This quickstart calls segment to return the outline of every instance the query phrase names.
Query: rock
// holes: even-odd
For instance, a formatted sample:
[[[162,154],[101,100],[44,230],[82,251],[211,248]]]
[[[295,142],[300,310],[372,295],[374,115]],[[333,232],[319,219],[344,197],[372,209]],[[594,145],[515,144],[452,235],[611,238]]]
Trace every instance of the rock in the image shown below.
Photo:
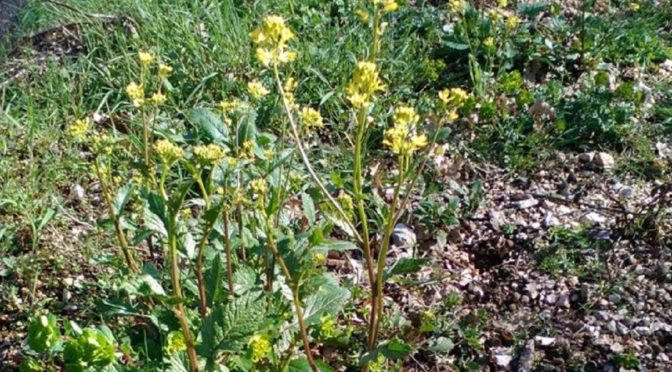
[[[657,150],[660,157],[663,158],[672,158],[672,147],[668,144],[660,142],[657,142],[655,146]]]
[[[513,359],[512,355],[509,353],[511,352],[510,348],[504,348],[500,347],[494,349],[493,362],[499,367],[506,369],[508,369]]]
[[[588,163],[592,162],[595,156],[595,152],[587,152],[579,155],[579,161],[586,163]]]
[[[393,244],[398,247],[405,247],[403,248],[411,247],[415,245],[417,241],[416,235],[412,229],[405,224],[399,223],[394,228],[392,236]]]
[[[586,224],[593,225],[597,225],[605,223],[607,220],[607,218],[598,213],[594,212],[590,212],[586,214],[581,218],[581,222]]]
[[[537,285],[534,283],[528,283],[525,288],[529,295],[529,299],[530,298],[533,300],[537,298],[539,294],[538,291]]]
[[[631,198],[634,194],[634,188],[633,188],[629,186],[624,186],[618,190],[619,197],[626,199]]]
[[[608,294],[608,299],[611,303],[616,304],[620,302],[621,300],[621,296],[618,294],[614,293],[609,295]]]
[[[533,207],[539,204],[539,201],[533,198],[527,198],[529,199],[520,200],[513,203],[513,206],[518,209],[525,209]]]
[[[555,306],[567,308],[571,307],[570,306],[569,294],[567,293],[562,293],[559,297],[555,304]]]
[[[615,161],[613,157],[609,154],[604,152],[599,152],[597,153],[596,153],[592,161],[592,163],[604,169],[610,169],[614,167]]]
[[[545,347],[552,346],[555,342],[555,338],[553,337],[536,336],[534,339],[540,346]]]
[[[544,221],[544,226],[547,227],[554,227],[560,225],[560,220],[556,217],[552,215],[554,214],[549,213],[545,216]]]

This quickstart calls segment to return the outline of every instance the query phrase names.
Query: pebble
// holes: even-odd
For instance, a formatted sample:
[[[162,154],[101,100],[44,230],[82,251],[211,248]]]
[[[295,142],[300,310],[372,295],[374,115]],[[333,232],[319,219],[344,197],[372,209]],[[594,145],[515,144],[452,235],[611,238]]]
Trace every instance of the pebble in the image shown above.
[[[532,198],[521,200],[513,202],[513,206],[518,209],[525,209],[533,207],[539,204],[539,200]]]
[[[608,297],[609,301],[615,304],[621,301],[621,296],[618,294],[613,293],[615,294],[610,294]]]
[[[597,225],[605,223],[607,221],[606,217],[605,217],[600,214],[596,212],[590,212],[586,214],[581,218],[581,222],[586,224],[593,225]]]
[[[392,236],[393,244],[398,247],[411,247],[415,245],[417,241],[416,235],[414,231],[409,227],[405,224],[399,223],[394,228]]]
[[[612,169],[615,163],[614,159],[610,154],[603,152],[597,152],[592,160],[594,164],[604,169]]]

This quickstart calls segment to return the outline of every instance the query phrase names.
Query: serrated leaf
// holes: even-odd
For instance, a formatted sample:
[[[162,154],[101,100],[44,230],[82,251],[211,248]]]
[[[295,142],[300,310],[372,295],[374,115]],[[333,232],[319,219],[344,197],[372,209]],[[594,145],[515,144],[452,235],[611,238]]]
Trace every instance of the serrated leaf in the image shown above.
[[[234,274],[234,290],[237,295],[242,295],[256,288],[258,283],[257,273],[252,268],[248,266],[244,266],[237,269]]]
[[[204,320],[201,335],[202,342],[198,351],[209,359],[215,359],[220,351],[238,351],[244,346],[248,338],[267,325],[266,312],[266,303],[261,295],[257,293],[251,293],[247,295],[236,298],[227,304],[218,307]]]
[[[387,280],[392,277],[396,275],[401,275],[413,273],[417,272],[425,265],[432,260],[426,258],[401,258],[388,270],[384,274],[384,280]]]
[[[210,110],[206,108],[197,108],[190,111],[188,117],[190,122],[207,133],[208,137],[215,142],[221,144],[227,143],[229,139],[229,131],[227,126],[222,121],[221,117]]]
[[[320,317],[326,314],[335,315],[341,311],[345,303],[350,297],[350,292],[347,290],[332,283],[328,283],[319,287],[315,293],[305,298],[304,316],[306,324],[309,325],[320,323]]]

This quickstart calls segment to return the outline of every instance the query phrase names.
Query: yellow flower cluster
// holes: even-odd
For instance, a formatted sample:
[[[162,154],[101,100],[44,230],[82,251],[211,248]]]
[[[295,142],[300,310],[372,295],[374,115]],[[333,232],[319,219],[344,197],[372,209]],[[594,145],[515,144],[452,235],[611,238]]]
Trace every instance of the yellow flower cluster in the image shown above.
[[[248,342],[251,352],[251,358],[254,363],[256,363],[267,358],[272,349],[271,343],[266,335],[257,334],[251,337]]]
[[[361,8],[354,10],[355,15],[359,18],[362,23],[367,24],[369,23],[369,18],[370,20],[369,13],[366,9]]]
[[[517,16],[513,15],[506,19],[506,28],[510,31],[516,28],[516,26],[520,23],[520,19]]]
[[[83,119],[78,119],[68,127],[68,132],[69,136],[78,141],[83,140],[85,136],[91,128],[91,122],[89,118]]]
[[[267,183],[265,179],[260,178],[258,179],[252,180],[250,183],[251,188],[254,193],[258,195],[263,195],[267,192],[268,186],[267,188]]]
[[[367,107],[375,101],[375,94],[380,91],[384,91],[386,87],[382,82],[379,77],[376,64],[374,63],[364,61],[360,61],[355,68],[351,82],[346,87],[347,98],[355,108],[362,108]]]
[[[149,52],[141,51],[139,52],[138,53],[138,58],[140,61],[142,65],[147,66],[151,64],[155,61],[155,56]]]
[[[162,139],[155,142],[153,146],[153,150],[159,157],[163,163],[170,165],[174,164],[178,160],[183,156],[184,152],[181,148],[169,141],[164,139]]]
[[[490,37],[488,37],[483,41],[483,45],[487,48],[493,48],[495,44],[495,42],[494,38]]]
[[[319,111],[309,107],[305,107],[301,110],[300,114],[303,125],[306,129],[323,128],[323,119]]]
[[[160,76],[165,77],[169,75],[169,74],[173,72],[173,68],[171,66],[164,64],[159,64],[159,69],[158,67],[159,74]]]
[[[372,4],[376,7],[380,7],[384,12],[390,12],[394,11],[398,9],[398,5],[396,1],[394,0],[371,0]]]
[[[324,337],[329,338],[334,336],[336,332],[337,326],[336,321],[333,316],[327,314],[320,317],[320,334]]]
[[[439,92],[438,96],[443,109],[446,111],[448,121],[455,121],[458,117],[457,110],[463,107],[469,97],[468,93],[462,89],[458,88],[451,88],[449,89],[445,89]]]
[[[220,146],[213,144],[207,145],[201,145],[194,147],[193,152],[196,159],[200,164],[205,165],[215,165],[224,158],[228,150]]]
[[[449,0],[448,3],[448,7],[450,12],[453,13],[461,13],[465,10],[466,4],[464,0]]]
[[[167,344],[165,350],[168,355],[172,355],[178,352],[186,350],[186,343],[184,339],[183,333],[178,331],[168,333]],[[192,213],[189,210],[186,211],[190,214]]]
[[[154,93],[150,99],[150,100],[153,104],[158,105],[164,104],[166,102],[167,98],[164,94],[160,93]]]
[[[503,8],[507,7],[508,4],[508,0],[498,0],[498,7]]]
[[[254,158],[254,147],[255,143],[250,140],[248,140],[243,142],[240,156],[245,159],[250,159]]]
[[[287,48],[287,44],[294,36],[293,32],[285,25],[285,20],[279,16],[274,15],[266,17],[263,21],[262,25],[253,31],[250,35],[254,44],[258,46],[255,52],[256,57],[262,65],[266,66],[282,64],[296,60],[296,52],[292,51]]]
[[[408,156],[412,155],[415,151],[427,146],[427,137],[424,135],[417,135],[415,132],[415,127],[420,118],[413,108],[409,106],[401,106],[396,108],[393,116],[394,122],[394,126],[386,130],[384,136],[383,144],[389,147],[396,155]]]
[[[234,100],[226,101],[222,101],[219,103],[219,107],[223,112],[230,113],[235,111],[244,110],[248,108],[249,108],[249,104],[240,100],[236,99]]]
[[[145,102],[145,98],[144,87],[134,82],[133,82],[126,86],[126,92],[131,99],[134,107],[141,107]]]
[[[93,149],[95,153],[100,154],[111,154],[114,149],[115,143],[114,139],[110,136],[106,134],[98,135],[93,137]]]
[[[257,80],[253,80],[248,83],[247,86],[248,93],[250,93],[253,97],[258,99],[263,97],[269,94],[270,92],[261,82]]]

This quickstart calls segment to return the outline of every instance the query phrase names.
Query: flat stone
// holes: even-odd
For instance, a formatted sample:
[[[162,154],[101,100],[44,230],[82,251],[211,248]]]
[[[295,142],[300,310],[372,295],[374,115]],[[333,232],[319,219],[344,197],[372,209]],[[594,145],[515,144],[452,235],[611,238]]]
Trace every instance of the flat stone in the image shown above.
[[[604,169],[611,169],[615,165],[615,161],[613,157],[609,154],[604,152],[599,152],[595,154],[595,156],[592,161],[595,165]]]

